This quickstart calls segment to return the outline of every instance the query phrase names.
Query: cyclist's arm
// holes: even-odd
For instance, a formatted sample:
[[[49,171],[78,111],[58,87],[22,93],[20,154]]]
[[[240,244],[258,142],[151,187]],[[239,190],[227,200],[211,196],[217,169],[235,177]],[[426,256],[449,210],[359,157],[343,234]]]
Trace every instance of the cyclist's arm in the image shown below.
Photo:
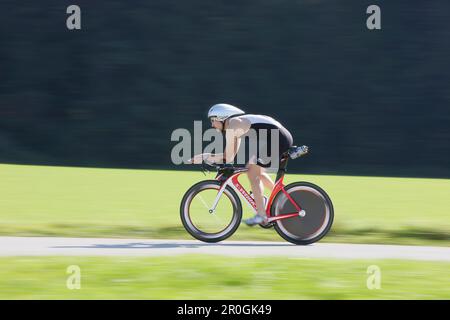
[[[193,164],[200,164],[204,161],[210,162],[213,163],[221,164],[225,163],[224,158],[225,160],[224,153],[213,154],[209,153],[203,153],[201,154],[196,155],[188,161]]]
[[[223,155],[223,160],[227,163],[231,163],[233,162],[239,148],[241,138],[238,138],[230,134],[227,138],[227,134],[226,136],[226,143],[225,152]]]
[[[236,118],[233,118],[228,121],[227,127],[225,131],[225,136],[226,144],[224,153],[219,153],[215,154],[205,153],[197,155],[191,159],[194,163],[200,163],[204,160],[219,164],[226,163],[232,163],[239,149],[241,141],[241,137],[248,131],[250,127],[250,123],[248,120]]]
[[[239,149],[241,141],[241,137],[249,130],[251,124],[248,120],[244,119],[237,118],[233,118],[228,121],[227,127],[225,131],[226,145],[224,154],[223,158],[227,164],[233,162],[236,155]]]

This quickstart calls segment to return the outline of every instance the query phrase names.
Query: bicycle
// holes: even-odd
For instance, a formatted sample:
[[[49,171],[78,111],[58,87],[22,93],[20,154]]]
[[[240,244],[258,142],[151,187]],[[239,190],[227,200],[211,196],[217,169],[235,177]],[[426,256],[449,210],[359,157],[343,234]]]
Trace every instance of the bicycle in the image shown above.
[[[218,164],[213,164],[202,161],[202,168],[204,172],[210,169],[218,170],[214,180],[206,180],[198,182],[188,189],[181,202],[180,209],[180,214],[183,225],[187,232],[195,238],[204,242],[214,243],[224,240],[231,236],[238,228],[242,218],[242,205],[238,193],[256,215],[256,204],[252,197],[238,181],[238,177],[247,171],[247,168]],[[283,181],[289,159],[294,159],[300,147],[307,151],[300,155],[306,154],[308,150],[307,146],[298,147],[294,146],[282,155],[274,186],[266,205],[267,224],[259,226],[266,228],[273,227],[282,238],[297,245],[307,245],[318,241],[326,235],[332,226],[334,215],[334,209],[330,198],[323,189],[316,185],[308,182],[295,182],[284,186]]]

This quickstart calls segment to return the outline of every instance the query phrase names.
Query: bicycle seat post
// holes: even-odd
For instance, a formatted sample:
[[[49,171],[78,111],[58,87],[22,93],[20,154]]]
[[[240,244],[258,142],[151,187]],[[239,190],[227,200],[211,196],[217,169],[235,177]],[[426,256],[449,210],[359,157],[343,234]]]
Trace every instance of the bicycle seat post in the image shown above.
[[[275,182],[276,182],[283,178],[285,174],[289,157],[287,155],[280,160],[280,165],[277,174]]]

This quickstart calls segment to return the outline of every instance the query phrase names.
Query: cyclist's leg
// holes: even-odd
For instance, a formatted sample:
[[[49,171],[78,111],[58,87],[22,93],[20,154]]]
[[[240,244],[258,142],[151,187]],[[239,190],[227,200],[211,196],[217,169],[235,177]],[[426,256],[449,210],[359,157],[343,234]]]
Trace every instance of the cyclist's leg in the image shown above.
[[[261,178],[263,168],[256,164],[250,164],[249,162],[247,174],[250,182],[253,194],[254,199],[257,207],[258,214],[264,217],[266,217],[264,207],[265,209],[263,194],[263,184]]]
[[[276,162],[271,163],[270,167],[274,168],[279,168],[279,162],[281,158],[283,153],[289,149],[293,144],[293,139],[291,134],[287,130],[283,128],[283,129],[279,131],[278,152],[278,157]],[[261,180],[265,187],[269,189],[270,193],[274,187],[274,183],[270,176],[267,173],[264,168],[266,168],[270,166],[268,166],[257,162],[262,168],[261,176]],[[269,145],[270,154],[272,154],[271,145]]]
[[[261,175],[261,181],[267,189],[271,192],[274,186],[274,183],[270,176],[269,176],[267,172],[263,169]]]
[[[270,144],[267,143],[267,141],[260,141],[259,137],[259,133],[257,130],[257,134],[258,140],[249,142],[255,144],[256,148],[252,150],[254,152],[250,152],[249,158],[249,162],[247,164],[248,169],[247,173],[251,186],[253,194],[257,209],[257,214],[253,217],[244,221],[246,224],[251,226],[265,222],[267,217],[265,212],[264,191],[264,184],[270,187],[274,187],[270,184],[271,180],[268,175],[265,175],[264,168],[270,166],[270,164],[265,164],[261,163],[259,156],[261,149],[270,151]]]

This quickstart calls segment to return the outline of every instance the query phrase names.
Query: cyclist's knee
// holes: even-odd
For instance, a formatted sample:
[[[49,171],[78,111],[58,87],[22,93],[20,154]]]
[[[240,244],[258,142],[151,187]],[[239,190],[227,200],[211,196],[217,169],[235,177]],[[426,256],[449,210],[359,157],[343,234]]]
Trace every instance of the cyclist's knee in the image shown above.
[[[253,164],[249,164],[248,167],[247,175],[250,177],[254,177],[262,175],[261,174],[261,170],[260,172],[259,166]]]

